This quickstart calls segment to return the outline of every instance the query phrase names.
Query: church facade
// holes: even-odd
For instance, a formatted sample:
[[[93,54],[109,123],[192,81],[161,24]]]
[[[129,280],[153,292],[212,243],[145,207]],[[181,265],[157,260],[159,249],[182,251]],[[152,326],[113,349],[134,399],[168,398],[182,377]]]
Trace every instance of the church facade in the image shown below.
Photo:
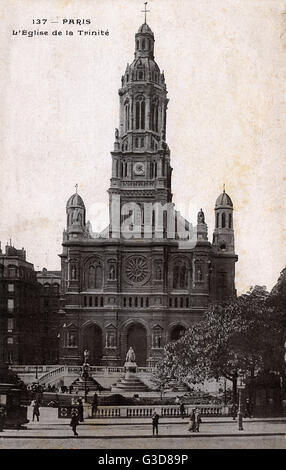
[[[217,199],[215,205],[215,228],[212,242],[208,242],[207,227],[203,211],[199,211],[195,228],[177,212],[172,201],[172,171],[169,148],[166,139],[166,126],[168,99],[165,78],[154,58],[154,34],[145,22],[135,35],[135,56],[133,62],[127,65],[119,91],[120,106],[119,127],[115,132],[114,148],[111,153],[112,167],[109,192],[110,222],[108,227],[99,234],[93,234],[86,219],[85,203],[77,192],[70,197],[66,205],[67,223],[63,238],[63,250],[61,255],[62,279],[60,350],[60,362],[67,364],[82,364],[84,350],[89,349],[89,364],[94,365],[122,366],[128,350],[132,345],[138,366],[153,365],[161,355],[167,342],[178,339],[188,327],[202,318],[209,303],[235,297],[235,264],[237,257],[234,250],[233,205],[231,199],[224,191]]]

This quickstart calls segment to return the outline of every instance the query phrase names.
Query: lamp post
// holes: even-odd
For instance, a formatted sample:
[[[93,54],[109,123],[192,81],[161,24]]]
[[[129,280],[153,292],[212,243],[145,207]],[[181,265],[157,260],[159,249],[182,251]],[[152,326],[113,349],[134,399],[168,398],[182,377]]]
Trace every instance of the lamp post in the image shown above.
[[[243,372],[242,371],[238,371],[238,384],[239,396],[238,415],[238,430],[243,430],[243,420],[242,401],[242,391],[245,387],[244,380]]]
[[[89,352],[90,351],[86,350],[84,352],[84,363],[82,367],[82,377],[84,380],[85,399],[85,402],[87,402],[87,381],[89,377],[89,364],[87,363],[88,355],[89,357]]]

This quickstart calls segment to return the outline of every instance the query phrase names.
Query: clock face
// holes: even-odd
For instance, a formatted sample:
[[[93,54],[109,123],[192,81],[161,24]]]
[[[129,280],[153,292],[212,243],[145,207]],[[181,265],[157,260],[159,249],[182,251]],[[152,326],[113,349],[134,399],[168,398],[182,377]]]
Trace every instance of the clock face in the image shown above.
[[[137,175],[144,175],[145,173],[145,164],[142,162],[138,162],[134,164],[134,173]]]

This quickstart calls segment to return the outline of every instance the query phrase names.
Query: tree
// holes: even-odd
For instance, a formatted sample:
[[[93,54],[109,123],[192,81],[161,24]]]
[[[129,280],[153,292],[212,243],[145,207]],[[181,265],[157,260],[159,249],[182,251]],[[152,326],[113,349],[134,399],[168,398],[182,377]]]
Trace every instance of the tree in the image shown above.
[[[182,338],[175,342],[169,343],[166,347],[163,359],[158,365],[161,374],[170,380],[182,381],[187,380],[193,383],[201,383],[207,379],[216,379],[224,377],[233,382],[233,399],[237,399],[237,381],[238,371],[242,369],[251,381],[260,372],[281,371],[283,367],[282,337],[283,329],[281,318],[281,312],[270,302],[268,293],[265,288],[257,286],[250,291],[236,300],[210,306],[203,320],[193,325]]]

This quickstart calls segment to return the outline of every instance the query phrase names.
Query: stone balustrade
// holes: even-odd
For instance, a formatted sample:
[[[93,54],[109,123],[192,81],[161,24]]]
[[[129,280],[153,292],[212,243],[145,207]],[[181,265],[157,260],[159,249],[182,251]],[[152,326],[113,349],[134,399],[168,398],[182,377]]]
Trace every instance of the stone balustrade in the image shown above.
[[[140,418],[151,417],[155,409],[161,417],[166,417],[171,418],[180,416],[180,410],[178,405],[149,405],[143,406],[140,405],[136,406],[98,406],[96,413],[94,417],[98,418],[129,417]],[[190,404],[185,406],[185,416],[189,416],[191,409],[195,408],[199,408],[202,416],[225,416],[229,414],[229,410],[227,406],[217,405],[194,405]]]

